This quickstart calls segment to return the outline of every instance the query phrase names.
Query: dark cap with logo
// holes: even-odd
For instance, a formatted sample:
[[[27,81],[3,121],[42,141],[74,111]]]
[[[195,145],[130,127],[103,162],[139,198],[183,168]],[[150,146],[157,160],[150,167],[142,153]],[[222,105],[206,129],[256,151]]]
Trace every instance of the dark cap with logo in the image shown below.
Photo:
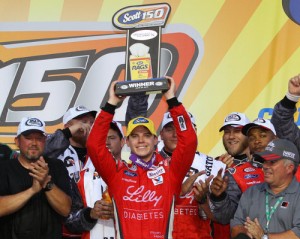
[[[265,151],[258,153],[254,154],[254,157],[262,160],[263,161],[272,161],[282,159],[288,159],[298,164],[299,164],[299,153],[296,146],[290,141],[289,141],[285,139],[275,139],[269,143],[265,149]]]

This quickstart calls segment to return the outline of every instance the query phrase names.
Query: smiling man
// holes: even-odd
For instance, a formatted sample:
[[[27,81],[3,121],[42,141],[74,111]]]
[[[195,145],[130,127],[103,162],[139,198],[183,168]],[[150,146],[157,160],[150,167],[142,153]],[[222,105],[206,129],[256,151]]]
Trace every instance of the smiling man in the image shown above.
[[[292,239],[300,237],[300,206],[299,202],[300,194],[300,185],[295,178],[295,174],[299,164],[299,154],[295,145],[290,141],[283,139],[275,139],[268,144],[263,152],[256,154],[255,157],[260,157],[263,164],[264,178],[265,182],[249,188],[241,197],[237,210],[231,223],[232,233],[232,238],[241,238],[270,239],[274,238],[279,239]]]
[[[95,122],[89,136],[87,144],[88,152],[96,169],[107,184],[109,193],[112,197],[115,210],[115,215],[117,238],[123,238],[138,239],[145,238],[149,239],[162,238],[172,238],[172,234],[174,202],[175,197],[179,195],[182,182],[193,160],[197,145],[197,137],[188,114],[182,105],[175,96],[175,83],[172,78],[168,77],[170,86],[169,90],[163,93],[167,101],[171,115],[173,119],[177,134],[178,141],[177,146],[172,155],[172,160],[166,159],[156,152],[156,146],[158,141],[154,124],[151,119],[141,116],[135,118],[128,122],[126,143],[130,147],[131,153],[129,158],[129,162],[122,161],[117,164],[106,146],[106,136],[117,105],[122,102],[123,98],[116,95],[114,89],[116,82],[112,82],[109,92],[109,100],[102,109]]]

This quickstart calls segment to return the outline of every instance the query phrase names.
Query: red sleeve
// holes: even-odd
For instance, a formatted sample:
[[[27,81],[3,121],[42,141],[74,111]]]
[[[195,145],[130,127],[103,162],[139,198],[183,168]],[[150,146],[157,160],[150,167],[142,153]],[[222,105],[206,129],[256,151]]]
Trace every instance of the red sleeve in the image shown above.
[[[172,179],[178,182],[176,185],[178,184],[179,190],[182,182],[191,165],[192,164],[197,147],[197,136],[195,130],[192,125],[190,118],[183,105],[178,105],[180,106],[173,107],[170,111],[176,130],[178,142],[176,147],[173,153],[172,152],[172,157],[170,165],[173,176]]]
[[[94,165],[96,170],[104,180],[108,186],[111,181],[112,183],[112,179],[116,174],[116,163],[112,155],[108,150],[106,146],[106,140],[108,132],[110,127],[110,123],[113,119],[113,115],[107,112],[102,110],[96,119],[89,135],[87,142],[87,148],[88,154],[92,161]]]

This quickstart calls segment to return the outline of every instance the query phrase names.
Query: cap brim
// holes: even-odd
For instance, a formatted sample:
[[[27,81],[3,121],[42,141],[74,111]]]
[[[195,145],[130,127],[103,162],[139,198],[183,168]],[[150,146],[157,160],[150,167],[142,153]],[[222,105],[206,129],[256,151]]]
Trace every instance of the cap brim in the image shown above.
[[[242,133],[247,136],[248,136],[249,130],[255,127],[257,127],[265,129],[273,132],[274,133],[272,130],[272,129],[269,128],[262,125],[257,124],[253,123],[250,123],[246,125],[242,128]]]
[[[27,130],[21,133],[20,135],[27,136],[31,134],[32,133],[38,132],[44,135],[45,135],[45,132],[41,130],[37,129],[30,129],[28,130]]]
[[[175,122],[172,121],[167,122],[169,123],[163,124],[165,125],[161,128],[165,128],[167,126],[172,125],[170,124]]]
[[[219,132],[223,131],[225,127],[229,126],[237,128],[242,128],[243,126],[244,125],[234,124],[229,124],[222,126],[219,130]]]
[[[92,114],[92,115],[95,119],[97,112],[98,111],[90,111],[88,112],[87,112],[80,114],[73,118],[71,119],[75,119],[83,116],[88,114]]]
[[[253,156],[256,160],[257,161],[261,162],[268,161],[275,161],[283,158],[282,157],[282,156],[272,153],[271,153],[268,151],[264,151],[259,153],[253,154]]]

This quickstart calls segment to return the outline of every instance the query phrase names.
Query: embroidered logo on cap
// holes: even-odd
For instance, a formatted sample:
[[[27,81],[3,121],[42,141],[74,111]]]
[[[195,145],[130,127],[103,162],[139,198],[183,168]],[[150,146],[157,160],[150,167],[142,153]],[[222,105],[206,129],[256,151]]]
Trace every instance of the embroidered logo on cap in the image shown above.
[[[43,125],[43,124],[39,119],[35,118],[32,118],[28,119],[25,123],[26,126],[33,126],[42,127]]]

